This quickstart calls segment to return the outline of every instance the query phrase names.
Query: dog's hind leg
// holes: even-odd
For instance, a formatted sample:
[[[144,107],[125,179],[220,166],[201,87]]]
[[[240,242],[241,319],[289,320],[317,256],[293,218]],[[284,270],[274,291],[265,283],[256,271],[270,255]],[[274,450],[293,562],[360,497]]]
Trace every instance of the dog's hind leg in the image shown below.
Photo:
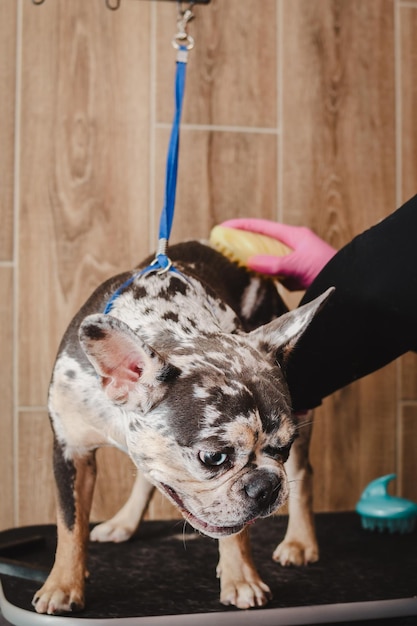
[[[289,518],[287,531],[284,540],[278,545],[273,554],[273,559],[285,566],[290,565],[302,565],[318,561],[319,553],[314,524],[313,501],[313,472],[309,460],[309,444],[311,436],[313,417],[313,410],[303,415],[298,417],[298,436],[293,445],[286,466],[287,474],[290,486],[289,505]]]
[[[145,478],[141,472],[138,472],[130,495],[128,499],[121,509],[109,520],[94,527],[90,534],[91,541],[106,542],[115,542],[115,543],[127,541],[134,533],[138,527],[147,508],[151,497],[155,487]]]
[[[69,455],[55,439],[54,446],[54,471],[58,490],[57,495],[57,524],[58,540],[54,566],[44,585],[34,596],[33,603],[37,612],[52,614],[80,610],[84,605],[84,593],[86,569],[86,561],[89,527],[89,518],[96,474],[95,452],[91,451],[79,456]]]
[[[249,529],[244,529],[241,533],[219,539],[220,558],[217,568],[217,575],[220,580],[221,591],[220,598],[221,603],[243,609],[265,605],[272,596],[270,589],[261,579],[252,560],[249,535]]]

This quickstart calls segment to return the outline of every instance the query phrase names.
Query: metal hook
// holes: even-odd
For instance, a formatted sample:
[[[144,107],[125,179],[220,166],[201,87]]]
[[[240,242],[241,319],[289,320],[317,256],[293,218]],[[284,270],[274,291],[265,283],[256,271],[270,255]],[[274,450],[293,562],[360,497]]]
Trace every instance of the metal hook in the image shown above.
[[[118,10],[120,8],[121,0],[105,0],[105,2],[106,6],[109,10],[114,11]]]
[[[194,18],[194,14],[192,12],[192,8],[195,4],[195,0],[191,0],[187,9],[182,9],[182,4],[183,4],[182,0],[177,0],[177,27],[180,32],[185,33],[188,22]]]
[[[184,46],[188,51],[194,47],[194,40],[192,36],[187,33],[187,24],[195,17],[191,10],[193,5],[195,4],[195,1],[190,1],[188,9],[182,10],[182,0],[177,0],[177,32],[171,44],[177,49]]]
[[[44,3],[45,0],[32,0],[32,2],[33,4],[38,6]]]

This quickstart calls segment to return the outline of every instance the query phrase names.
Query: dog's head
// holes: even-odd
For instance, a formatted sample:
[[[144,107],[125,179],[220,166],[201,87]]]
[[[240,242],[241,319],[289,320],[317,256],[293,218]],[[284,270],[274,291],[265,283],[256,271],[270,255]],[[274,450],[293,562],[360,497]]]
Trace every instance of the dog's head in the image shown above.
[[[139,336],[120,320],[108,315],[93,315],[86,318],[80,327],[80,339],[85,352],[101,378],[103,389],[109,399],[122,409],[119,413],[125,421],[125,430],[128,450],[135,463],[157,487],[177,505],[185,517],[195,528],[212,537],[218,537],[235,533],[257,518],[269,515],[285,502],[288,494],[288,486],[284,465],[297,432],[292,415],[289,396],[282,369],[291,350],[329,294],[327,293],[313,301],[248,334],[216,334],[189,338],[179,341],[171,336],[161,336],[157,351],[142,342]]]

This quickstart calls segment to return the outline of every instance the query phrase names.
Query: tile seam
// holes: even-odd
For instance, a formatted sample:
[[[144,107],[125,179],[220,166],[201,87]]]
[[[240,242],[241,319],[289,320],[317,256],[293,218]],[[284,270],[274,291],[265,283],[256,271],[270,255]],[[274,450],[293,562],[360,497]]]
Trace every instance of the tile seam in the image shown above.
[[[267,134],[274,135],[279,134],[279,129],[272,127],[252,127],[240,126],[218,125],[195,124],[185,123],[181,123],[181,131],[198,131],[221,132],[239,133],[260,134]],[[155,122],[155,129],[171,129],[171,123],[161,122]]]

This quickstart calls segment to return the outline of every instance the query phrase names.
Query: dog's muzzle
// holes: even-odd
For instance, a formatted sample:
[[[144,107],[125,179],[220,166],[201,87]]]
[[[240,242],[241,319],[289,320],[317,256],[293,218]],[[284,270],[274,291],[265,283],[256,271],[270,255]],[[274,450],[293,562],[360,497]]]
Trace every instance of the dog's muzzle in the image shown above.
[[[225,525],[218,525],[209,520],[198,517],[185,506],[182,496],[171,487],[164,483],[159,483],[160,488],[181,511],[185,518],[194,528],[211,537],[218,538],[238,533],[248,524],[252,523],[258,518],[267,516],[273,513],[285,497],[286,491],[280,478],[277,474],[265,469],[259,469],[248,473],[244,480],[239,487],[239,498],[242,517],[234,523]]]

